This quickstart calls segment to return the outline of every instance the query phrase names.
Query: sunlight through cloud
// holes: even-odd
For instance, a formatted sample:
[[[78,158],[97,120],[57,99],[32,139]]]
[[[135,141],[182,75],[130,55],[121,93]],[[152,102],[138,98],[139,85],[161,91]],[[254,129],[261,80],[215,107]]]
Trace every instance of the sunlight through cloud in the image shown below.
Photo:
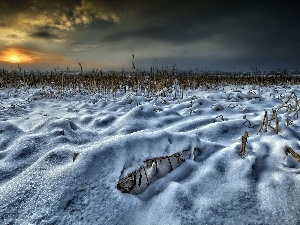
[[[46,65],[50,64],[54,65],[63,65],[68,63],[69,62],[65,56],[57,54],[42,53],[40,52],[28,50],[24,48],[13,47],[9,47],[9,48],[2,49],[0,52],[0,62],[6,63],[19,64],[25,64]]]
[[[36,60],[33,55],[29,52],[22,49],[14,48],[9,48],[2,51],[1,50],[0,57],[0,61],[2,61],[12,63],[32,63],[36,61]]]

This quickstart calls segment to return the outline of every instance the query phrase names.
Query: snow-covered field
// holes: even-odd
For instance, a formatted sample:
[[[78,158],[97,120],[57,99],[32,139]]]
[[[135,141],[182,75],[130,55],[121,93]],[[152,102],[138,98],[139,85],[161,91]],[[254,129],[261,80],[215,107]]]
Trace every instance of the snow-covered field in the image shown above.
[[[119,92],[114,96],[102,96],[98,94],[74,94],[70,89],[63,98],[58,93],[51,97],[50,90],[26,89],[10,89],[0,90],[0,224],[26,225],[31,224],[141,224],[146,225],[183,224],[277,224],[300,225],[300,163],[286,150],[288,146],[296,153],[300,154],[300,121],[297,117],[300,93],[298,86],[280,87],[227,86],[209,90],[201,89],[184,91],[182,99],[178,87],[170,92],[162,90],[159,97],[148,97],[141,91],[123,94]],[[248,134],[244,156],[240,153],[242,146],[242,138],[246,130]],[[279,131],[276,135],[276,114]],[[125,186],[130,193],[121,192]],[[122,183],[122,178],[130,180]],[[268,118],[264,118],[266,110]]]

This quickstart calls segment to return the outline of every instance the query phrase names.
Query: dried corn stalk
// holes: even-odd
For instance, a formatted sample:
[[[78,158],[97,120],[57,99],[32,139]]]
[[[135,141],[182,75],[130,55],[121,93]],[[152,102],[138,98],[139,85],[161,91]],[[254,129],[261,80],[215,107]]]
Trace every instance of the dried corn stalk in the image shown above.
[[[291,112],[291,111],[295,112],[293,116],[297,118],[298,120],[298,114],[300,110],[300,99],[299,101],[297,96],[293,91],[290,96],[288,98],[284,103],[284,104],[277,109],[277,111],[282,108],[286,108],[286,112]]]
[[[268,126],[275,130],[276,134],[280,133],[279,132],[279,121],[277,115],[277,111],[275,110],[271,111],[273,112],[272,116],[269,122],[269,125]],[[275,118],[275,128],[270,125],[271,121],[274,120]]]
[[[218,117],[219,118],[223,121],[225,121],[224,117],[222,116],[224,115],[220,115],[216,117],[213,119],[213,122],[217,122]]]
[[[262,123],[259,125],[261,125],[259,131],[260,132],[262,132],[263,128],[266,130],[267,130],[268,124],[269,124],[267,111],[265,111],[264,117]]]
[[[262,123],[258,124],[260,125],[259,133],[263,131],[263,130],[267,131],[268,126],[269,127],[276,131],[275,132],[277,135],[279,132],[279,121],[277,115],[277,111],[275,110],[271,111],[273,112],[271,119],[268,119],[268,115],[266,110],[264,116]],[[272,120],[275,120],[275,126],[274,128],[271,124]]]
[[[182,153],[176,153],[170,156],[165,156],[148,159],[144,161],[145,165],[127,175],[126,177],[122,178],[118,181],[117,188],[122,192],[134,194],[139,194],[146,189],[149,184],[160,178],[164,176],[168,173],[180,166],[186,159],[191,157],[192,153],[188,150],[183,150]],[[199,149],[194,149],[198,154]]]
[[[288,126],[293,124],[293,121],[288,118],[286,120],[286,125]]]
[[[243,119],[247,120],[246,121],[242,123],[245,125],[247,124],[245,123],[248,123],[248,127],[252,127],[251,123],[247,118],[245,114],[243,117]]]
[[[288,147],[286,147],[285,152],[285,153],[287,156],[289,152],[299,163],[300,161],[300,157],[292,148]]]
[[[245,132],[241,139],[242,141],[242,147],[240,151],[240,154],[243,158],[245,156],[246,152],[246,148],[247,140],[248,136],[249,136],[247,131],[245,131]]]

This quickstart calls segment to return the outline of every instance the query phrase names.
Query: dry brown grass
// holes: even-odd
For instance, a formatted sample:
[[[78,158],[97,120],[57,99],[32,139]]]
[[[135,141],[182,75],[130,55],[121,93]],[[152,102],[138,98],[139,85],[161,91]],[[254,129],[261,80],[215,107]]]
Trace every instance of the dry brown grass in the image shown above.
[[[144,71],[124,72],[106,72],[95,70],[84,73],[82,70],[78,75],[69,71],[59,71],[44,73],[38,73],[28,74],[20,71],[10,71],[3,69],[0,72],[0,88],[18,88],[25,86],[32,88],[40,88],[51,87],[63,91],[67,89],[75,89],[79,91],[88,90],[95,92],[108,93],[112,94],[119,90],[125,92],[129,89],[135,92],[137,89],[146,90],[149,96],[154,95],[158,91],[165,87],[171,89],[176,79],[182,90],[193,89],[200,87],[204,87],[208,89],[226,85],[257,85],[267,87],[273,85],[290,85],[300,83],[300,76],[283,74],[270,75],[260,74],[246,74],[226,73],[216,74],[209,72],[194,73],[192,72],[176,71],[178,72],[163,70],[159,70],[148,72]],[[298,102],[296,108],[299,109]]]

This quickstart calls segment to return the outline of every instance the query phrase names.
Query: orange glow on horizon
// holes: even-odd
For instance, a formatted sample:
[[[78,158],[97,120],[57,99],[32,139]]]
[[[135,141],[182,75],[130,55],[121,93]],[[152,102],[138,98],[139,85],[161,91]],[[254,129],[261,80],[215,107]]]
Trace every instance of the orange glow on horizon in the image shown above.
[[[7,47],[9,48],[0,49],[0,65],[3,64],[8,64],[13,63],[11,64],[30,65],[39,66],[54,65],[58,65],[65,66],[69,64],[70,66],[71,62],[71,61],[67,59],[64,55],[58,54],[53,54],[34,51],[28,49],[16,47]]]
[[[23,49],[15,48],[7,48],[0,52],[0,61],[2,61],[12,63],[32,63],[36,61],[34,57],[30,52]]]

